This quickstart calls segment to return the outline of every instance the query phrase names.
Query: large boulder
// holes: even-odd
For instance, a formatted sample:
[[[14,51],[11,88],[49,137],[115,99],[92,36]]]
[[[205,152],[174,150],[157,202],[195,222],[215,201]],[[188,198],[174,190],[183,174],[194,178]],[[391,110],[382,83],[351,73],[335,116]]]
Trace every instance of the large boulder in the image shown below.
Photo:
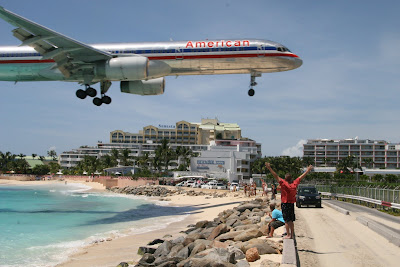
[[[259,203],[247,203],[243,204],[235,208],[236,210],[240,212],[244,212],[247,209],[251,210],[250,211],[254,209],[254,208],[258,208],[258,209],[262,208],[261,204]]]
[[[229,240],[233,240],[236,239],[234,238],[245,231],[231,231],[233,232],[228,232],[220,235],[216,238],[214,239],[222,242]]]
[[[167,257],[170,258],[175,257],[182,248],[184,248],[184,245],[180,244],[176,244],[178,245],[173,246],[170,251]]]
[[[260,255],[269,254],[278,254],[277,249],[271,246],[267,240],[263,239],[252,239],[252,240],[239,244],[238,247],[245,253],[246,253],[248,249],[256,247]]]
[[[138,265],[148,265],[154,262],[155,260],[155,258],[153,254],[151,254],[147,253],[143,255],[141,259],[140,259],[138,263],[140,264]]]
[[[225,225],[227,224],[221,224],[219,225],[215,228],[214,229],[211,233],[207,239],[209,240],[213,240],[218,236],[221,234],[226,233],[228,230],[227,226]]]
[[[172,247],[172,243],[169,241],[167,240],[159,246],[154,253],[154,257],[156,257],[156,258],[161,256],[165,256],[169,254]]]
[[[247,241],[252,239],[255,238],[262,236],[262,232],[257,229],[250,229],[248,230],[247,230],[238,235],[234,238],[234,241]]]

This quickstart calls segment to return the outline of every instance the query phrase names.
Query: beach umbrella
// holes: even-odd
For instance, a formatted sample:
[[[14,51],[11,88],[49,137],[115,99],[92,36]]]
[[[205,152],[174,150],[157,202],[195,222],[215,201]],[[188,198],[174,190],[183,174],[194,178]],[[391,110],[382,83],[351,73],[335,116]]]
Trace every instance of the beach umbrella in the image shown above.
[[[83,175],[87,175],[88,174],[85,170],[83,173]]]
[[[119,172],[115,172],[116,175],[121,175],[121,173]]]

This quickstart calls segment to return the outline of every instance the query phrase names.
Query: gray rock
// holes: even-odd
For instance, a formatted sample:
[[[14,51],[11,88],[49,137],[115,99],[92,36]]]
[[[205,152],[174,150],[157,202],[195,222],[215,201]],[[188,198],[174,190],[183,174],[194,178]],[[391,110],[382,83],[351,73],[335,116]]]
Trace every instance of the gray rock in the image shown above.
[[[262,232],[257,229],[250,229],[248,230],[247,230],[238,235],[234,238],[234,241],[247,241],[252,239],[255,238],[262,236]]]
[[[215,228],[216,227],[211,227],[207,228],[203,229],[204,230],[200,233],[203,234],[204,238],[205,238],[207,239]]]
[[[202,251],[206,250],[207,247],[206,246],[204,243],[200,243],[196,245],[195,246],[191,252],[190,256],[193,256]]]
[[[144,255],[146,253],[154,254],[156,250],[156,248],[148,247],[139,247],[138,252],[139,255]]]
[[[245,203],[247,204],[243,204],[235,208],[236,210],[240,212],[244,212],[247,209],[251,210],[255,208],[256,208],[260,209],[261,207],[262,206],[258,203]]]
[[[154,255],[156,258],[161,256],[165,256],[168,255],[172,247],[172,243],[171,242],[167,240],[158,247],[154,253]]]
[[[196,223],[195,227],[198,228],[205,228],[206,226],[209,222],[208,220],[202,220],[204,221],[200,221]]]
[[[190,253],[189,247],[187,246],[185,247],[183,247],[176,255],[176,257],[183,259],[187,259],[189,257]]]
[[[236,265],[238,267],[250,267],[250,264],[246,261],[248,260],[241,260],[237,262]]]
[[[240,244],[240,248],[244,254],[247,250],[251,248],[256,247],[260,255],[269,254],[278,254],[277,250],[270,245],[267,240],[261,239],[253,239],[251,240]]]
[[[140,259],[138,263],[141,265],[147,265],[153,263],[155,260],[155,258],[153,254],[152,254],[147,253],[143,255],[141,259]]]
[[[261,217],[259,216],[255,216],[247,218],[254,224],[258,224],[257,223],[261,222]]]
[[[236,239],[234,238],[245,231],[232,231],[234,232],[230,232],[223,234],[220,235],[216,238],[214,239],[222,242],[223,242],[227,240],[232,240]]]
[[[184,248],[184,245],[180,244],[176,244],[178,245],[173,246],[170,251],[167,257],[170,258],[175,257],[182,248]]]
[[[254,224],[250,224],[248,225],[242,225],[235,227],[234,228],[235,231],[243,231],[251,229],[258,229],[259,227],[259,226]]]
[[[236,223],[238,220],[239,219],[234,218],[236,219],[229,219],[226,221],[226,225],[229,227],[233,227],[231,226]]]
[[[228,252],[230,253],[234,253],[235,255],[235,260],[238,260],[245,259],[245,253],[240,249],[234,246],[229,246],[228,248]]]
[[[185,239],[185,237],[183,236],[181,236],[177,238],[170,242],[174,245],[175,245],[179,243],[182,243]]]
[[[213,240],[214,239],[221,234],[226,233],[228,229],[227,228],[226,224],[221,224],[219,225],[215,228],[214,229],[210,235],[207,239],[209,240]]]

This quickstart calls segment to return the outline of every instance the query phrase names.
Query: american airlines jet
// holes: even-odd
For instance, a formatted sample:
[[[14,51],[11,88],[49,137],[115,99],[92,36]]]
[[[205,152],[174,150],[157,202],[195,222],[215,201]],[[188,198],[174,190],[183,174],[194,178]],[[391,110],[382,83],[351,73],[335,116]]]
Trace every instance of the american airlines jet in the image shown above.
[[[90,45],[82,43],[38,24],[11,12],[0,6],[0,18],[16,27],[12,32],[22,43],[19,47],[0,47],[0,81],[61,81],[76,82],[85,87],[76,91],[76,96],[82,100],[88,96],[93,97],[93,103],[97,106],[111,103],[111,98],[106,94],[113,81],[120,82],[120,92],[142,95],[159,95],[164,93],[165,83],[165,76],[227,74],[251,74],[249,96],[254,96],[255,77],[260,77],[262,73],[278,72],[296,69],[302,65],[302,60],[283,45],[271,41],[255,39],[227,39],[178,41],[143,43],[97,44]],[[96,97],[98,92],[90,86],[100,82],[100,96]]]

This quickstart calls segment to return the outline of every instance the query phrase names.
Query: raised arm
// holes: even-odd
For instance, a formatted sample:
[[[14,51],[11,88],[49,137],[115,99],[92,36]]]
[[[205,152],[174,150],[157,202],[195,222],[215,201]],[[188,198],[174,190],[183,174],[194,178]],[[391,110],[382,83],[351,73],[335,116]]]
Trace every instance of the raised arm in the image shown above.
[[[309,165],[304,173],[300,176],[299,177],[300,183],[301,181],[313,168],[313,166],[311,165]]]
[[[266,162],[265,164],[266,168],[270,171],[273,176],[277,181],[279,184],[280,179],[281,179],[271,167],[269,162]]]

